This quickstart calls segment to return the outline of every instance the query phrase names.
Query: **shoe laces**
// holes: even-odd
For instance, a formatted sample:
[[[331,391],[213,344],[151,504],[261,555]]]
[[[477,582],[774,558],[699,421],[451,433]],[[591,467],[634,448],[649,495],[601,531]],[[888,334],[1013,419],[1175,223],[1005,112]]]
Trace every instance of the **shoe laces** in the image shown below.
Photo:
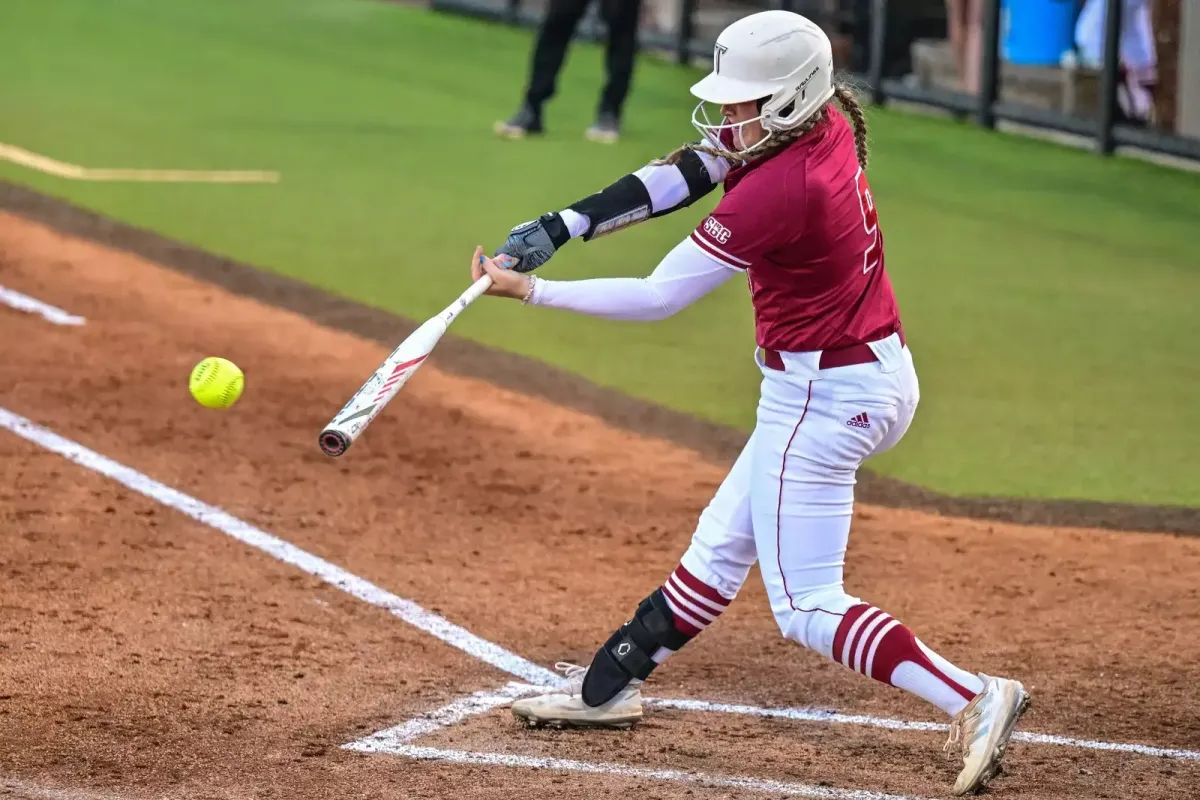
[[[948,738],[942,750],[948,755],[952,755],[960,750],[964,757],[969,754],[970,747],[974,739],[974,729],[982,714],[982,701],[985,693],[982,693],[972,700],[951,722]]]
[[[589,668],[580,666],[569,662],[556,662],[554,666],[556,670],[564,675],[568,682],[567,693],[572,696],[581,695],[583,681]],[[645,681],[638,679],[630,679],[624,691],[640,688]]]
[[[568,662],[556,662],[554,666],[557,671],[563,674],[569,683],[569,691],[572,696],[580,694],[583,680],[588,668]]]

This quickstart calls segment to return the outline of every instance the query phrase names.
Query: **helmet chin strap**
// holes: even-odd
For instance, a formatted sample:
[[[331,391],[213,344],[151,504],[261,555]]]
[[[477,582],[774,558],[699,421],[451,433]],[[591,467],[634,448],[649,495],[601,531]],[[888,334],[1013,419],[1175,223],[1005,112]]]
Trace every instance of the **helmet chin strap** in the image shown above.
[[[692,118],[692,124],[706,139],[713,141],[720,147],[725,149],[720,140],[720,133],[728,129],[733,136],[735,145],[741,140],[741,149],[727,148],[743,159],[752,156],[763,148],[772,138],[775,132],[764,127],[764,136],[758,141],[749,147],[745,146],[745,140],[742,134],[744,126],[754,122],[760,122],[763,118],[762,114],[751,119],[733,123],[716,124],[711,122],[708,117],[703,100],[695,107]],[[760,113],[765,100],[758,100]],[[703,116],[703,122],[699,121],[698,116]]]
[[[751,156],[762,150],[765,146],[773,137],[774,131],[768,130],[764,128],[764,134],[762,138],[754,144],[748,147],[744,146],[745,142],[743,137],[743,149],[737,151],[740,156]]]

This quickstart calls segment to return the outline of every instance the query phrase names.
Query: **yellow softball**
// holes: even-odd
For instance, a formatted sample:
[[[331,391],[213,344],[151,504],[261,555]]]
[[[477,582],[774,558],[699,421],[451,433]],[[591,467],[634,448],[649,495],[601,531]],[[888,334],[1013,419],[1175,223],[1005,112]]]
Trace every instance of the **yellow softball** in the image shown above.
[[[221,409],[230,407],[238,400],[242,393],[244,385],[244,374],[238,366],[229,360],[218,357],[208,357],[199,362],[192,370],[189,381],[189,389],[192,395],[203,407]]]

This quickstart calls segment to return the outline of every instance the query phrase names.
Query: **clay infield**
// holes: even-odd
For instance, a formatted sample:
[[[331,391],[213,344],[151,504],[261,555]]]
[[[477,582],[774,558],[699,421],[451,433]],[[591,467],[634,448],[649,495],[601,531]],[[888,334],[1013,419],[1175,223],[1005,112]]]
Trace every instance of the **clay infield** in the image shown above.
[[[0,445],[0,794],[45,798],[456,797],[760,797],[794,794],[835,798],[946,797],[958,766],[940,753],[944,732],[886,726],[886,720],[945,722],[920,703],[781,640],[756,574],[729,613],[655,675],[651,696],[734,704],[740,709],[655,707],[644,725],[630,732],[526,732],[502,707],[480,708],[478,699],[560,659],[586,662],[594,648],[671,569],[725,469],[720,442],[688,447],[623,427],[589,413],[507,386],[441,370],[439,350],[346,458],[332,461],[317,450],[316,433],[388,352],[379,342],[245,296],[153,262],[9,213],[0,213],[0,284],[86,318],[84,326],[56,326],[35,315],[0,306],[0,408],[9,412]],[[1175,798],[1195,796],[1200,782],[1199,539],[1161,533],[1024,525],[861,504],[848,556],[848,588],[907,622],[922,638],[962,666],[1021,678],[1035,696],[1021,731],[1087,741],[1016,741],[992,796],[1030,798]],[[233,358],[247,373],[247,393],[229,413],[206,412],[189,398],[183,381],[194,362],[211,353]],[[383,593],[376,597],[232,536],[229,519],[288,543]],[[454,632],[434,635],[411,624],[415,609],[497,647],[487,664]],[[381,747],[345,747],[449,705],[463,713],[436,715]],[[229,513],[182,512],[146,488],[151,480]],[[97,472],[99,455],[127,468],[122,483]],[[62,440],[86,449],[64,459]]]

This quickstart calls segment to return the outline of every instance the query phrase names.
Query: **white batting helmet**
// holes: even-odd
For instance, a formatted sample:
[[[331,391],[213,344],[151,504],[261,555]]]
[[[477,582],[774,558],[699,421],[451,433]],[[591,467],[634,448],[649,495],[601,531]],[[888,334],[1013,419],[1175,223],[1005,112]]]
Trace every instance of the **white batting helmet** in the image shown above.
[[[722,131],[738,129],[747,122],[759,121],[767,136],[754,146],[741,151],[745,155],[761,147],[774,134],[794,128],[822,107],[833,96],[833,62],[831,41],[820,27],[804,16],[784,10],[769,10],[746,16],[725,28],[715,42],[713,71],[690,89],[702,101],[693,113],[693,124],[706,137],[719,141]],[[742,123],[714,124],[709,121],[704,106],[705,102],[720,105],[763,100],[759,117]]]

